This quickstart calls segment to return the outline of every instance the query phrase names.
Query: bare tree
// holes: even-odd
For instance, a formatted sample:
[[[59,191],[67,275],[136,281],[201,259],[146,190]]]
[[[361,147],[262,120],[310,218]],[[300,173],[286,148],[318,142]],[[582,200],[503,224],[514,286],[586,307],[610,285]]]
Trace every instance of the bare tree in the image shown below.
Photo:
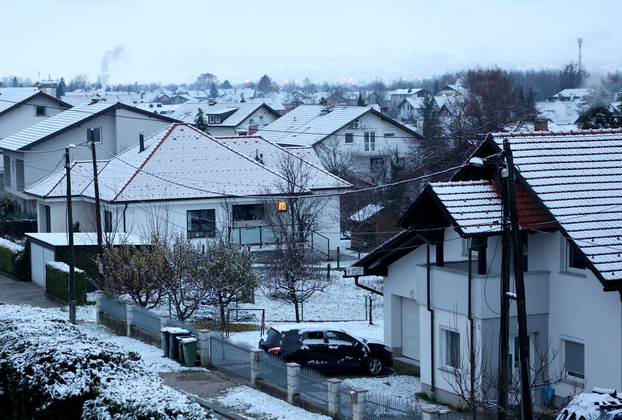
[[[294,305],[296,322],[300,322],[300,305],[316,293],[324,290],[328,283],[323,273],[312,265],[318,251],[307,246],[313,234],[320,226],[320,218],[325,205],[321,198],[314,198],[310,191],[311,181],[307,163],[296,156],[286,155],[278,164],[281,180],[276,187],[282,195],[287,209],[277,210],[274,200],[266,203],[266,217],[275,237],[275,248],[267,265],[265,284],[270,293],[278,299]]]
[[[338,138],[332,137],[322,142],[321,142],[317,148],[318,155],[322,163],[328,172],[340,177],[348,177],[353,175],[354,169],[353,171],[355,156],[353,152],[341,149]]]

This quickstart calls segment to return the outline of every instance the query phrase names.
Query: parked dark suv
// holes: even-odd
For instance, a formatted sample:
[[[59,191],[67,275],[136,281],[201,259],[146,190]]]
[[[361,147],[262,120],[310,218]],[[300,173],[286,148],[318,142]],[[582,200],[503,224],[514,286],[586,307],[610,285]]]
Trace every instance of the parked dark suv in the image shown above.
[[[305,329],[295,329],[284,331],[271,327],[259,342],[259,347],[268,353],[279,356],[287,362],[294,362],[320,370],[341,371],[364,371],[371,375],[378,375],[387,367],[393,366],[393,358],[391,348],[379,342],[355,337],[341,330]]]

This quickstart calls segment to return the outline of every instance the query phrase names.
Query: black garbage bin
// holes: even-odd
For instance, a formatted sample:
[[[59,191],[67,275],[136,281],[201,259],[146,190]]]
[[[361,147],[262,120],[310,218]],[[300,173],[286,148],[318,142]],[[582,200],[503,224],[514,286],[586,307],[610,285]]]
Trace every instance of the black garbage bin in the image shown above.
[[[187,337],[191,335],[189,331],[185,329],[176,327],[168,327],[169,339],[169,358],[175,360],[179,360],[180,358],[179,344],[178,343],[177,337]]]
[[[170,335],[168,326],[166,327],[161,329],[161,339],[163,352],[163,356],[168,358],[169,356],[170,358],[170,352],[169,335]]]

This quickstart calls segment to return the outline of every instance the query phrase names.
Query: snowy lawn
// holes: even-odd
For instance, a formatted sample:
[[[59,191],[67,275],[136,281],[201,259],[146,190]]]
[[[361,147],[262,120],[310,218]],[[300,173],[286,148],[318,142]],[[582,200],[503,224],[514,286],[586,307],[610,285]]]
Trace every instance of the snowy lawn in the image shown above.
[[[242,412],[246,416],[256,419],[285,420],[295,419],[298,420],[311,420],[330,419],[330,417],[318,414],[312,413],[249,387],[245,386],[240,386],[227,390],[224,396],[214,399],[219,403],[238,412]]]
[[[371,392],[385,395],[397,398],[402,400],[411,406],[419,408],[431,408],[442,412],[450,410],[445,406],[434,404],[418,398],[416,394],[421,392],[421,382],[419,377],[408,375],[392,375],[384,377],[362,377],[350,378],[343,380],[350,385],[366,389]]]

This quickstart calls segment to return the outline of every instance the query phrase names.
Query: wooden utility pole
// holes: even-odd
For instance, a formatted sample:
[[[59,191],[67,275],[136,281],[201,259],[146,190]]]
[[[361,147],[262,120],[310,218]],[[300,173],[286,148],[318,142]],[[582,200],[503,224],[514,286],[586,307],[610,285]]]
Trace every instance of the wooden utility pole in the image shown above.
[[[101,210],[98,180],[98,174],[95,138],[93,128],[88,130],[88,135],[91,147],[93,171],[93,176],[95,200],[96,227],[97,237],[98,256],[100,261],[103,261],[103,239],[101,221]]]
[[[513,244],[514,277],[515,281],[519,339],[520,376],[521,384],[521,400],[522,418],[525,420],[533,420],[533,409],[530,385],[529,340],[527,327],[526,298],[524,279],[523,254],[523,246],[521,234],[519,229],[513,158],[509,143],[506,138],[503,145],[508,171],[508,178],[507,199],[510,209],[510,215]]]
[[[70,253],[69,276],[69,318],[71,323],[76,324],[76,301],[75,278],[75,265],[74,242],[73,224],[72,205],[71,178],[70,155],[70,145],[65,150],[65,164],[67,185],[66,188],[67,212],[68,232],[68,242]]]
[[[509,298],[508,293],[510,289],[510,267],[511,253],[510,242],[511,236],[509,220],[510,218],[510,209],[508,197],[508,165],[505,153],[501,153],[498,169],[502,196],[503,209],[502,238],[502,266],[500,294],[500,324],[499,347],[497,396],[498,400],[498,409],[497,418],[501,420],[506,418],[508,402],[508,383],[509,377],[508,373],[509,357]]]

